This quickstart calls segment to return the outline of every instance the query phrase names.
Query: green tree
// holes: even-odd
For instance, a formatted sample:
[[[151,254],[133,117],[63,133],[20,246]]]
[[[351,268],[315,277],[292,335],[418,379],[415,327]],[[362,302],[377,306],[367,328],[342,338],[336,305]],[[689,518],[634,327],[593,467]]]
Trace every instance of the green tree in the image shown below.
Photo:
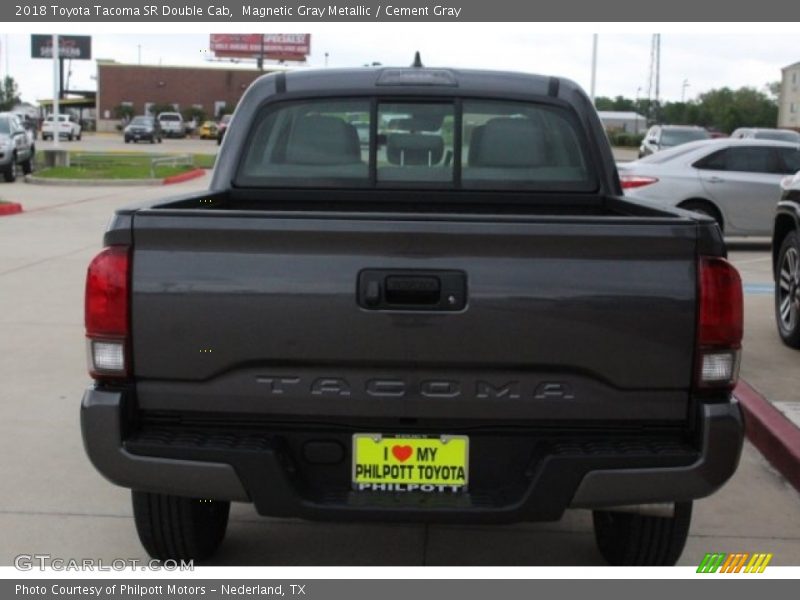
[[[760,127],[775,127],[777,122],[778,108],[776,101],[772,99],[765,93],[750,87],[744,87],[734,91],[726,87],[707,92],[699,96],[697,100],[700,111],[698,118],[699,124],[707,126],[713,126],[722,131],[729,133],[741,126]]]
[[[20,103],[20,96],[18,86],[14,79],[7,75],[3,80],[2,85],[0,88],[0,111],[10,111],[16,104]]]
[[[704,127],[710,127],[729,133],[739,127],[776,127],[778,113],[777,98],[780,86],[779,81],[765,86],[763,91],[750,87],[745,87],[734,90],[727,87],[711,90],[690,101],[682,102],[658,102],[644,98],[636,101],[620,96],[614,98],[606,97],[597,97],[595,103],[597,110],[618,111],[634,110],[640,114],[647,116],[650,121],[666,124],[696,125]]]
[[[133,106],[126,104],[121,104],[113,107],[113,114],[116,119],[128,121],[128,120],[132,119],[135,114]]]
[[[182,116],[184,121],[188,122],[194,119],[198,126],[207,119],[207,115],[205,111],[201,108],[194,107],[190,107],[181,111]]]
[[[173,104],[169,103],[156,103],[150,107],[150,114],[157,117],[160,113],[167,112],[176,112]]]
[[[777,101],[780,95],[782,83],[781,81],[776,81],[769,83],[765,84],[765,88],[767,93],[773,100]]]

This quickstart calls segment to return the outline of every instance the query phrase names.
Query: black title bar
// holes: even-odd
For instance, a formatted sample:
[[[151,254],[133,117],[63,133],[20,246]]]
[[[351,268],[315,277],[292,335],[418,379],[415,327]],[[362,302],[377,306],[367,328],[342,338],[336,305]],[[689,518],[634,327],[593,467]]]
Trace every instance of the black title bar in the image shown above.
[[[0,3],[0,22],[219,22],[244,23],[293,22],[426,22],[551,22],[555,21],[612,22],[666,21],[675,22],[785,22],[790,5],[784,0],[761,0],[757,3],[738,0],[672,0],[668,2],[636,0],[570,0],[525,2],[518,0],[346,0],[342,1],[296,0],[275,1],[271,0],[150,0],[146,2],[133,0],[41,0],[29,2]]]

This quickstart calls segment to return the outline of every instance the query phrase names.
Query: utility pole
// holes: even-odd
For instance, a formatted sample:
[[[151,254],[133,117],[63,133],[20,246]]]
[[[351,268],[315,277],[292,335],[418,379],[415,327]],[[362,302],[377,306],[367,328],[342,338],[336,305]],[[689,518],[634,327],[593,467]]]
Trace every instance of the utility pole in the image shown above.
[[[657,109],[658,110],[660,98],[660,60],[661,38],[660,34],[655,34],[656,42],[656,69],[655,92],[655,98]]]
[[[59,113],[60,73],[59,40],[59,36],[55,33],[52,37],[53,69],[53,144],[57,149],[59,142],[59,121],[58,117]]]
[[[681,103],[685,103],[686,88],[690,86],[688,79],[684,79],[684,80],[682,84]]]
[[[591,75],[590,96],[593,106],[595,102],[596,82],[597,58],[598,34],[593,34],[592,54],[591,71]]]

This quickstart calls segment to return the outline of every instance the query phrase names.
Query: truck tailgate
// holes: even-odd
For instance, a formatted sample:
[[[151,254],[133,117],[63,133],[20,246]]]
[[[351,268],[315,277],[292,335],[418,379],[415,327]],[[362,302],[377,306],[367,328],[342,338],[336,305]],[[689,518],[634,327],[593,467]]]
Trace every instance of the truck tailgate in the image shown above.
[[[175,213],[151,209],[135,213],[132,285],[132,350],[139,408],[213,412],[215,406],[228,412],[326,416],[532,419],[681,421],[688,418],[696,313],[696,225],[675,219],[491,217],[413,219],[372,215],[299,216],[291,213]],[[358,276],[365,268],[410,273],[443,270],[465,274],[467,306],[457,311],[371,310],[357,303]]]

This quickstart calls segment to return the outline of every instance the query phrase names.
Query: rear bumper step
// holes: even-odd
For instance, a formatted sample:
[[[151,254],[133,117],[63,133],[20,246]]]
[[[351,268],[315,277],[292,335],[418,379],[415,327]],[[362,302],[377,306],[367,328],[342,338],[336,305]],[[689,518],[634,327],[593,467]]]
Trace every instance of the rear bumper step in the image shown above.
[[[154,426],[125,435],[122,429],[126,405],[125,393],[88,389],[83,398],[81,418],[85,448],[94,466],[113,483],[137,490],[221,500],[252,501],[262,515],[337,520],[395,520],[453,522],[506,522],[559,519],[566,508],[608,508],[689,500],[714,493],[733,473],[738,463],[743,437],[743,424],[737,403],[704,405],[700,417],[700,436],[696,443],[661,437],[606,440],[592,436],[476,436],[471,439],[471,479],[469,492],[463,494],[410,492],[353,492],[349,487],[349,434],[339,431],[323,436],[334,452],[332,461],[312,461],[304,450],[309,441],[319,439],[319,432],[216,431]]]

